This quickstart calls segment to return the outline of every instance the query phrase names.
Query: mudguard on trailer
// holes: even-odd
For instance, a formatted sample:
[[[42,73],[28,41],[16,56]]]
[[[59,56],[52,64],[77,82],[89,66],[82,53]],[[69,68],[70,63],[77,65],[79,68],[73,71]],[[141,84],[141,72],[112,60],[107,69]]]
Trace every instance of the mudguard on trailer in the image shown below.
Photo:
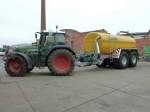
[[[115,48],[117,49],[113,49],[111,56],[112,54],[112,58],[119,58],[122,51],[126,51],[129,52],[133,51],[137,52],[137,56],[139,60],[139,54],[137,49],[135,48],[130,49],[128,48],[129,49],[123,48],[124,49],[120,48]]]
[[[121,48],[116,48],[118,49],[113,49],[111,56],[112,54],[112,58],[119,58],[122,50]]]

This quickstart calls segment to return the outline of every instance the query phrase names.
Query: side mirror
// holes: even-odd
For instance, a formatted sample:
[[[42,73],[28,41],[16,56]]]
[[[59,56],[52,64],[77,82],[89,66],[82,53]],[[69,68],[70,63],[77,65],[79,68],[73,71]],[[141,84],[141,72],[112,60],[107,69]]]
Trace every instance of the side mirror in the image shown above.
[[[37,32],[35,35],[35,39],[37,40]]]
[[[35,35],[36,42],[36,46],[38,43],[37,36],[37,32]]]

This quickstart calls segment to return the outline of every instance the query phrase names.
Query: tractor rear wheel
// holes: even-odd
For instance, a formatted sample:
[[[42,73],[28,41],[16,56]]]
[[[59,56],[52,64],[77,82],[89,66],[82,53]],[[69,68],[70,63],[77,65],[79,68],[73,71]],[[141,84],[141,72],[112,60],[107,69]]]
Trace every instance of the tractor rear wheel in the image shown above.
[[[48,67],[50,71],[51,71],[53,75],[60,75],[58,76],[62,75],[60,76],[68,75],[73,71],[75,64],[74,65],[75,61],[75,58],[73,54],[69,51],[64,49],[58,49],[60,50],[53,51],[50,55],[48,59]]]
[[[24,75],[27,71],[27,65],[25,59],[20,56],[16,55],[16,56],[9,57],[6,62],[5,65],[5,69],[7,73],[11,76],[16,77],[20,77],[24,76]]]

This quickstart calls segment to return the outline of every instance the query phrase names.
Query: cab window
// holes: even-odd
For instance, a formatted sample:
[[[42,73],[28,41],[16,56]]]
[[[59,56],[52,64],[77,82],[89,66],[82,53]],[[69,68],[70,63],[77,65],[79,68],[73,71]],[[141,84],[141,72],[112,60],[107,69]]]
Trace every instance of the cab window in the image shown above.
[[[46,40],[47,44],[52,43],[54,43],[55,39],[54,41],[54,36],[50,35],[49,34],[46,38]]]
[[[65,43],[65,38],[64,34],[55,34],[55,41],[58,43]]]

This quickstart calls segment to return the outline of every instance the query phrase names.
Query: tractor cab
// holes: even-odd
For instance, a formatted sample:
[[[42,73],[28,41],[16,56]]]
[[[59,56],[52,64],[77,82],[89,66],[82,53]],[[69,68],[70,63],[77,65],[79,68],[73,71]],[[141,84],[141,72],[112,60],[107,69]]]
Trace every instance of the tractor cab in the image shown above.
[[[37,44],[42,46],[53,45],[65,45],[66,44],[65,33],[51,32],[36,32],[35,37],[37,41]]]
[[[47,57],[51,50],[57,46],[63,45],[61,46],[66,46],[65,35],[65,33],[53,32],[36,32],[35,35],[36,40],[37,42],[36,41],[37,47],[37,51],[39,52],[36,52],[37,60],[35,61],[35,65],[38,66],[45,66],[45,61],[47,58]]]

